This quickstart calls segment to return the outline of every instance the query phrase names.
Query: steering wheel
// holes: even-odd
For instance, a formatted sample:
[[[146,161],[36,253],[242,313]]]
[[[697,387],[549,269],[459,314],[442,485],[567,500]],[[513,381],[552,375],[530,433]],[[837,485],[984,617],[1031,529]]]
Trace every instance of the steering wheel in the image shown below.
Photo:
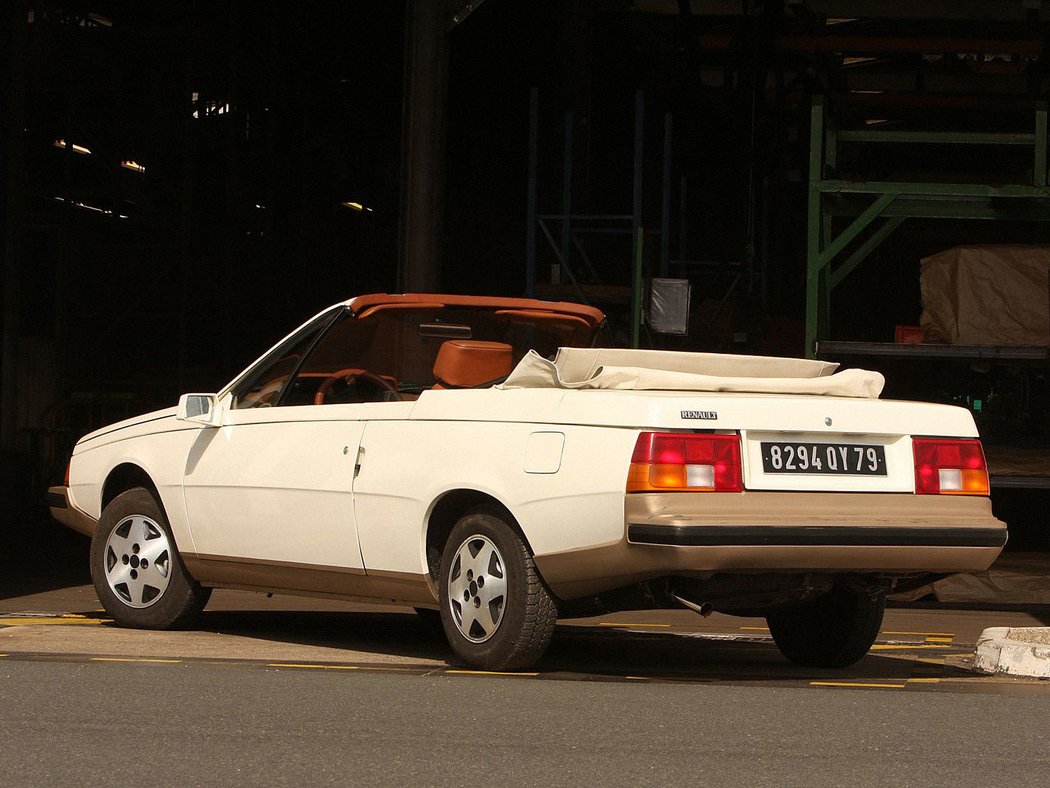
[[[363,379],[376,385],[390,394],[390,398],[395,401],[400,401],[401,397],[397,389],[396,384],[387,379],[363,369],[355,368],[347,368],[334,373],[325,379],[318,388],[314,398],[314,405],[321,405],[337,383],[341,382],[348,385],[359,379]]]

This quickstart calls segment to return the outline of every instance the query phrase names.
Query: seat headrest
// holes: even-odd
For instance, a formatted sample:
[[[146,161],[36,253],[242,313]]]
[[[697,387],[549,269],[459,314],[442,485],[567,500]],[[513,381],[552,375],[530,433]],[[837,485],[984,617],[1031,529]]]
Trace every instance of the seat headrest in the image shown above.
[[[495,384],[510,374],[513,366],[511,345],[499,342],[472,340],[450,340],[443,343],[439,350],[433,369],[435,384],[434,388],[472,388]]]

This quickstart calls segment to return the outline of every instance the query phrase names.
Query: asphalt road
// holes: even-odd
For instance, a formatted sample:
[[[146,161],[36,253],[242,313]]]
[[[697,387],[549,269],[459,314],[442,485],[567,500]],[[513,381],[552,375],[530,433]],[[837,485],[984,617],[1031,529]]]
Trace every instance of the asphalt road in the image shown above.
[[[117,628],[104,619],[90,585],[56,583],[49,588],[0,595],[0,785],[143,785],[428,784],[445,785],[678,784],[810,786],[1045,785],[1050,779],[1050,682],[979,676],[968,667],[974,642],[985,626],[1050,625],[1047,608],[993,610],[914,606],[890,608],[873,652],[847,671],[800,669],[780,657],[761,619],[701,618],[686,610],[632,613],[559,623],[551,648],[532,674],[496,677],[457,666],[442,639],[409,611],[320,600],[219,591],[193,632],[147,632]]]
[[[408,675],[194,664],[3,661],[0,665],[0,705],[2,716],[0,782],[6,785],[195,785],[432,784],[436,785],[693,784],[770,786],[1046,784],[1050,763],[1047,736],[1047,698],[739,686],[569,681],[439,675]]]

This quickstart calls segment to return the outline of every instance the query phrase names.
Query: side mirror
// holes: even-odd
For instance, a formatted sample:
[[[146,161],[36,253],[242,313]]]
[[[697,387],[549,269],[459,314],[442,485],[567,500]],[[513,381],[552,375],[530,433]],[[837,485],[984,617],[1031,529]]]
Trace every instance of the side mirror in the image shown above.
[[[180,397],[177,409],[176,420],[193,422],[208,426],[217,427],[221,425],[222,413],[215,394],[185,394]]]

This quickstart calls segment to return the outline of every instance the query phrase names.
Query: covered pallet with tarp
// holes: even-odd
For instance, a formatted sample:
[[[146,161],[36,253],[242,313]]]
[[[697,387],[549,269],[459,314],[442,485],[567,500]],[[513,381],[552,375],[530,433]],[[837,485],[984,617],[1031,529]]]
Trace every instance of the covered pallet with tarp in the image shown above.
[[[921,322],[927,341],[961,345],[980,345],[1042,347],[1050,346],[1050,246],[1017,245],[961,246],[922,259],[920,279],[923,307]]]

